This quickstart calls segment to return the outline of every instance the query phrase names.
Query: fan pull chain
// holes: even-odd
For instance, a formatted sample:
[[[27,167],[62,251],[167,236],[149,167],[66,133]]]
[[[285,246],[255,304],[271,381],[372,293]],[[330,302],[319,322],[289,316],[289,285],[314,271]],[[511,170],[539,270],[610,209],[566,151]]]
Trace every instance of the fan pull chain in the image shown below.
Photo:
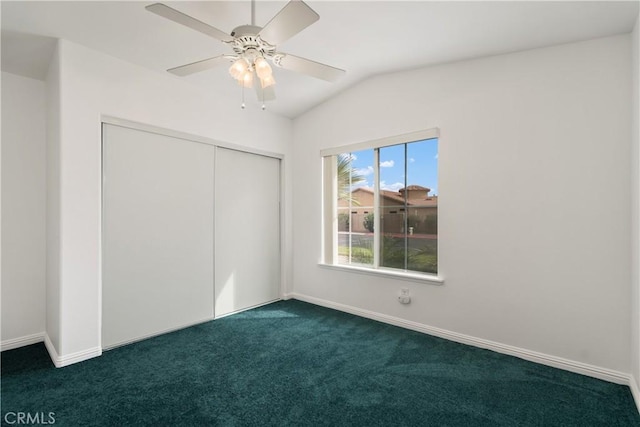
[[[241,97],[242,101],[241,105],[241,109],[245,110],[245,106],[244,89],[244,85],[241,85]]]
[[[264,89],[263,87],[261,91],[262,97],[262,109],[263,111],[266,110],[266,106],[264,100]]]

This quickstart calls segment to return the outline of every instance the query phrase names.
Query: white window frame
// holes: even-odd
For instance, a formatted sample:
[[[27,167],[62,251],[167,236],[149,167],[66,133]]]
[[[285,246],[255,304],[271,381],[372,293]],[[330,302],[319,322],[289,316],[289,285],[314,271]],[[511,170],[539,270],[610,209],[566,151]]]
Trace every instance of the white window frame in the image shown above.
[[[379,165],[379,153],[376,149],[401,144],[405,144],[430,139],[440,138],[440,132],[438,128],[431,128],[410,133],[369,141],[324,149],[320,152],[323,162],[323,192],[322,199],[323,203],[322,254],[322,260],[319,265],[324,268],[398,279],[422,282],[430,284],[441,285],[445,282],[438,264],[438,275],[409,271],[379,268],[379,232],[374,233],[374,261],[372,267],[338,264],[338,240],[337,195],[338,190],[337,175],[337,158],[338,154],[374,149],[374,165]],[[379,168],[375,166],[374,171],[375,186],[374,197],[374,212],[379,212]],[[374,215],[374,230],[380,230],[380,215]],[[438,243],[438,254],[440,254],[439,245]]]

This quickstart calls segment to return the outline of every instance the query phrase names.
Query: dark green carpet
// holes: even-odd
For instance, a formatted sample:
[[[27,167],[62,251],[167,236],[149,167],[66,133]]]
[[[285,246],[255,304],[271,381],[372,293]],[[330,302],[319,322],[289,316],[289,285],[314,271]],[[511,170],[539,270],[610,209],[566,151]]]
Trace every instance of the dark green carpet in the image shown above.
[[[55,425],[86,426],[98,425],[119,426],[145,425],[164,426],[338,425],[373,426],[640,426],[640,421],[629,388],[406,330],[297,301],[285,301],[105,352],[104,356],[60,369],[54,368],[42,343],[2,353],[2,423],[7,412],[55,412]]]

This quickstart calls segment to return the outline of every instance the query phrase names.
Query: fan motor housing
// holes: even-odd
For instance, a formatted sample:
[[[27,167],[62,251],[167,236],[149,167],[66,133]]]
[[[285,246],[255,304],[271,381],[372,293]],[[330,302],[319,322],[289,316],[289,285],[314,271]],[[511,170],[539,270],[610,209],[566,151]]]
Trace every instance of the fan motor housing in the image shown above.
[[[254,49],[264,56],[271,57],[276,51],[276,47],[262,40],[258,34],[262,29],[262,27],[251,25],[242,25],[232,30],[231,34],[234,38],[234,40],[230,42],[234,51],[237,55],[241,55],[250,49]]]
[[[234,37],[240,37],[246,35],[256,35],[261,31],[262,27],[251,25],[243,25],[237,27],[233,29],[230,35]]]

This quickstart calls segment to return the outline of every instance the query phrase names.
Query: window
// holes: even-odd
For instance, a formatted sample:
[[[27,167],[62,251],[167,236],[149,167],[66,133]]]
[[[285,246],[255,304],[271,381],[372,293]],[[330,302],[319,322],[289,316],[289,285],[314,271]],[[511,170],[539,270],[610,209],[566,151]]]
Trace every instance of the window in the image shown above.
[[[437,128],[408,135],[323,151],[324,167],[325,264],[352,266],[375,270],[420,273],[431,275],[438,275],[438,133]]]

